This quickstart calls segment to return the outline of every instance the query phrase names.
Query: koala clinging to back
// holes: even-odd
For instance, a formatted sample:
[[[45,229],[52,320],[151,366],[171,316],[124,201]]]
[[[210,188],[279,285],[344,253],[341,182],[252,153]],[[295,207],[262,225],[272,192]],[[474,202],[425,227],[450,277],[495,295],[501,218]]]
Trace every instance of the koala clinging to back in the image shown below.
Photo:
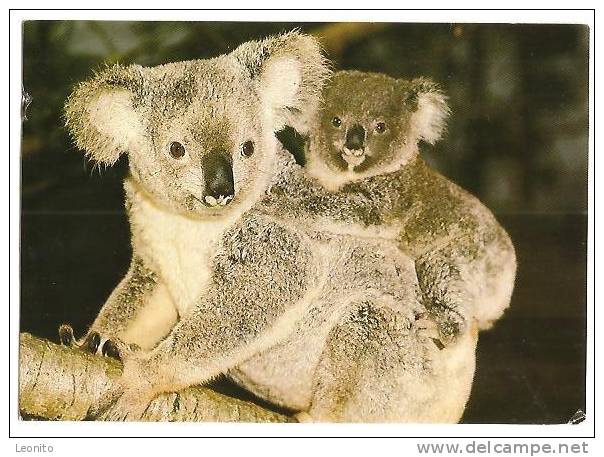
[[[291,199],[291,204],[300,210],[300,215],[332,224],[335,219],[341,221],[339,231],[360,233],[370,226],[374,235],[395,239],[400,247],[414,259],[419,282],[426,306],[437,321],[444,341],[451,340],[464,329],[467,323],[476,320],[480,329],[489,328],[509,305],[515,279],[516,265],[515,252],[509,237],[490,212],[474,197],[430,168],[419,156],[418,143],[422,141],[432,144],[441,137],[449,111],[445,97],[438,87],[428,79],[399,80],[380,74],[351,71],[336,72],[325,90],[321,110],[311,122],[305,149],[306,171],[330,192],[313,199]],[[350,211],[338,210],[352,206]]]
[[[413,263],[389,241],[357,237],[304,226],[287,205],[273,208],[260,204],[270,185],[284,177],[283,190],[290,190],[288,168],[278,175],[273,169],[278,160],[275,132],[287,122],[302,124],[316,109],[328,70],[315,40],[302,34],[292,33],[242,45],[231,53],[214,59],[174,63],[151,68],[114,66],[75,88],[66,105],[67,125],[77,144],[96,160],[110,165],[123,152],[128,152],[130,174],[125,183],[127,209],[131,227],[133,256],[129,271],[105,303],[82,344],[93,351],[118,352],[125,366],[119,385],[91,415],[112,419],[140,418],[156,394],[206,382],[224,372],[263,397],[318,420],[391,421],[458,421],[468,397],[474,368],[474,340],[441,351],[418,323],[423,312]],[[129,343],[141,347],[140,351],[128,350]],[[69,339],[69,328],[63,328],[63,339]]]

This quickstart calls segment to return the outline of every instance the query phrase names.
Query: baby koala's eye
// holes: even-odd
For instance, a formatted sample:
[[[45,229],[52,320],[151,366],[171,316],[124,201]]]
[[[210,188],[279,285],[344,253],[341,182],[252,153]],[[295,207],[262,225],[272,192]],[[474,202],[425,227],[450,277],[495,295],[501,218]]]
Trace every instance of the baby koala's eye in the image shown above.
[[[334,117],[332,120],[332,125],[337,128],[339,128],[341,126],[342,122],[340,118],[338,117]]]
[[[169,150],[170,154],[173,158],[178,159],[182,158],[185,154],[186,152],[184,147],[181,143],[177,142],[171,142]]]
[[[375,131],[380,134],[385,132],[386,128],[386,126],[384,122],[378,122],[375,127]]]
[[[253,141],[249,140],[242,145],[241,149],[241,153],[242,157],[248,158],[252,156],[254,152],[254,145]]]

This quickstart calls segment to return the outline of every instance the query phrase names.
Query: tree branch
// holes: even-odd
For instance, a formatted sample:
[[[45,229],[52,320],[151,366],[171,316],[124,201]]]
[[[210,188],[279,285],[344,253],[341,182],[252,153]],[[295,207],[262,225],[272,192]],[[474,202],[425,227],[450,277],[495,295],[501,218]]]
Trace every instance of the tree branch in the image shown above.
[[[348,22],[345,23],[331,23],[312,30],[311,34],[319,39],[325,51],[331,60],[339,61],[347,47],[354,43],[359,42],[371,35],[382,31],[390,25],[386,23]]]
[[[19,406],[21,414],[52,420],[83,420],[90,406],[97,402],[119,377],[122,369],[120,362],[113,359],[89,354],[79,350],[55,344],[23,332],[20,337],[19,384]],[[180,392],[163,394],[156,398],[140,419],[146,421],[198,421],[221,422],[295,422],[291,418],[263,408],[255,404],[226,396],[204,387],[191,387]]]

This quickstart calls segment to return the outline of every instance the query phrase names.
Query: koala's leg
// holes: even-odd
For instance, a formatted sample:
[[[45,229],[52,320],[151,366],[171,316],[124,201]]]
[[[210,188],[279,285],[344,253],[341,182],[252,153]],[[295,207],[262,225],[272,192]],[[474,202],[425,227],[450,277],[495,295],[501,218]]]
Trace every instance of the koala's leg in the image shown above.
[[[442,350],[438,348],[430,338],[423,336],[408,319],[390,306],[376,301],[368,301],[350,307],[331,331],[315,373],[314,388],[310,409],[297,415],[302,422],[457,422],[461,417],[470,392],[475,365],[476,333],[469,332],[453,345]]]
[[[106,355],[117,356],[117,349],[111,341],[118,339],[125,343],[134,344],[144,349],[150,349],[166,336],[175,324],[178,317],[176,308],[165,286],[161,284],[156,274],[144,265],[142,261],[134,258],[128,272],[103,306],[88,332],[76,345],[90,352],[102,351]],[[62,342],[68,344],[73,335],[69,326],[62,326],[59,331]]]

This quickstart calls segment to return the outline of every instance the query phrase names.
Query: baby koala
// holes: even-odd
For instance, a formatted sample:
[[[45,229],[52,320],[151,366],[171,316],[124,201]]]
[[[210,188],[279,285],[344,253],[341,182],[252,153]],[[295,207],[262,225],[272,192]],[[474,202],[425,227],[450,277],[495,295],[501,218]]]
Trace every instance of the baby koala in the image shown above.
[[[510,238],[491,213],[480,201],[429,167],[420,157],[417,146],[421,140],[433,145],[442,135],[449,112],[445,96],[436,84],[425,78],[409,80],[391,78],[385,75],[343,70],[335,74],[324,92],[324,102],[321,110],[311,123],[304,152],[307,174],[316,179],[329,192],[311,201],[300,202],[310,220],[333,224],[334,218],[341,222],[340,231],[395,239],[402,250],[413,257],[426,306],[438,323],[442,341],[450,341],[465,329],[467,323],[475,320],[480,329],[488,329],[509,305],[515,279],[516,261],[514,249]]]

